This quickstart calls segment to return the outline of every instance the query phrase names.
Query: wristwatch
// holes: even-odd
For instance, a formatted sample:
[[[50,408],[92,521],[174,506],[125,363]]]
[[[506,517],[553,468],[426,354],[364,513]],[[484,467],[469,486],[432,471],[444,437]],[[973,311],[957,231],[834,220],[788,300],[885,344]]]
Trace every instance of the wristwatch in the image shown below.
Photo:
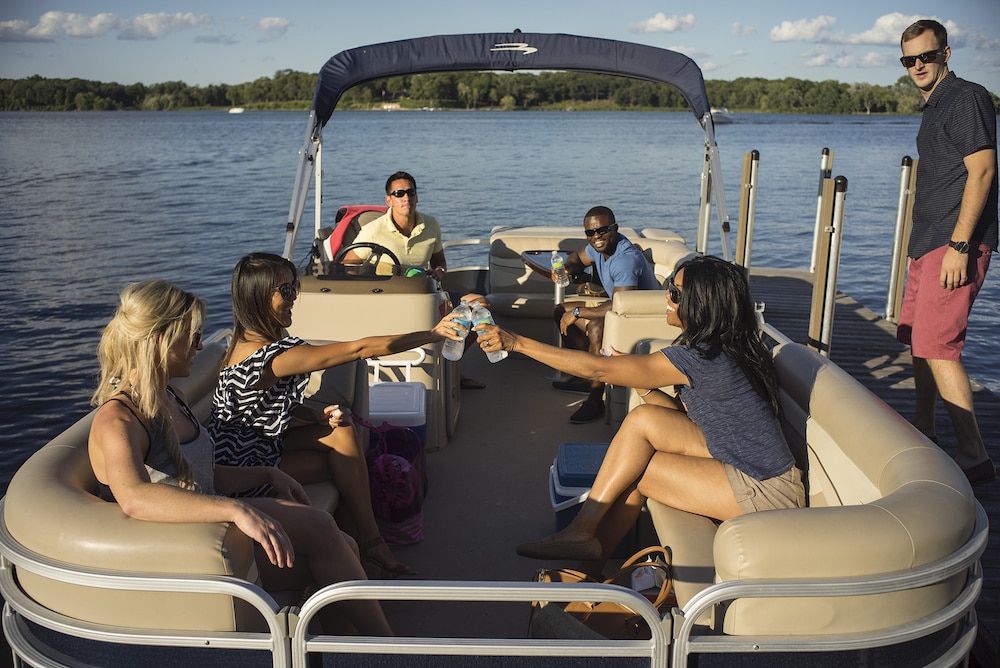
[[[580,308],[578,307],[574,307],[572,313],[575,318],[579,319],[580,315]]]
[[[953,241],[953,240],[948,243],[949,247],[953,248],[961,254],[968,254],[970,249],[969,243],[965,241]]]

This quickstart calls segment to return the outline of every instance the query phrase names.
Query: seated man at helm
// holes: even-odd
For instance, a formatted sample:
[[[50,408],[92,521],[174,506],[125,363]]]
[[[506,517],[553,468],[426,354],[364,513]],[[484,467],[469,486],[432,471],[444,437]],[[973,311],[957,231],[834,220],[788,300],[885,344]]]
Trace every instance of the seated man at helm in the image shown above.
[[[568,255],[565,264],[566,270],[572,275],[582,273],[586,267],[593,267],[595,275],[610,298],[617,292],[635,290],[656,290],[661,288],[653,270],[640,250],[619,232],[613,212],[606,206],[594,206],[584,216],[584,229],[589,245]],[[598,303],[565,302],[555,307],[554,318],[562,335],[565,347],[588,351],[600,355],[604,329],[604,319],[612,304],[611,299]],[[553,386],[559,390],[586,395],[587,399],[570,418],[571,423],[578,424],[590,422],[603,416],[605,411],[603,396],[605,387],[603,382],[574,378],[568,381],[554,381]]]
[[[389,177],[385,185],[385,201],[389,209],[385,214],[361,228],[353,243],[374,243],[389,249],[404,267],[417,267],[423,269],[438,281],[442,281],[447,269],[441,237],[440,227],[436,219],[418,212],[417,207],[418,198],[414,176],[400,170]],[[360,264],[370,253],[369,249],[361,248],[346,253],[343,260],[344,264]],[[390,258],[383,258],[384,263]]]
[[[384,247],[393,253],[403,267],[416,267],[422,269],[439,283],[443,281],[447,268],[441,236],[441,230],[436,218],[417,212],[418,197],[414,176],[399,170],[388,178],[385,185],[385,202],[389,209],[385,214],[362,227],[353,243],[373,243]],[[345,253],[343,260],[344,265],[359,264],[369,256],[371,249],[359,248]],[[489,307],[482,295],[469,294],[465,295],[449,295],[454,305],[463,298],[471,305],[477,302]],[[465,389],[482,389],[485,385],[472,379],[463,377],[460,385]],[[384,256],[379,261],[380,268],[391,263],[391,258]],[[476,337],[471,335],[467,340],[467,348],[472,345]],[[392,273],[390,269],[383,269],[377,273]]]

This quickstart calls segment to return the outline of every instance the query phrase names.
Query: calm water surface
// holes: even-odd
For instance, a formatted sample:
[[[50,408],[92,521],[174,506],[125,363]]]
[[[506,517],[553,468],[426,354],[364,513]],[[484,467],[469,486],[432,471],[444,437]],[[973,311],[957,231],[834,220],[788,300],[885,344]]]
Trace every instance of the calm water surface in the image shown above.
[[[161,276],[205,297],[209,305],[208,332],[230,324],[228,277],[237,259],[251,250],[281,251],[297,155],[305,136],[305,112],[250,112],[236,117],[220,112],[0,113],[0,268],[4,284],[0,313],[0,334],[7,360],[0,406],[0,492],[24,458],[85,413],[94,385],[96,343],[122,286],[131,281]],[[579,224],[590,205],[608,204],[625,227],[668,227],[694,240],[702,157],[702,131],[689,113],[339,113],[325,130],[326,211],[332,216],[340,203],[382,203],[384,178],[399,168],[412,172],[419,182],[422,210],[440,219],[446,240],[487,235],[494,225]],[[849,178],[839,287],[877,313],[884,312],[901,158],[912,155],[919,118],[749,114],[717,129],[730,215],[736,220],[742,155],[756,148],[761,154],[753,259],[754,265],[809,267],[821,149],[834,151],[833,174]],[[1000,322],[996,271],[991,272],[975,309],[966,357],[978,381],[1000,392],[1000,356],[990,336]],[[312,218],[311,202],[297,257],[308,248]],[[454,251],[449,263],[481,263]],[[713,230],[710,251],[720,253],[718,234]]]

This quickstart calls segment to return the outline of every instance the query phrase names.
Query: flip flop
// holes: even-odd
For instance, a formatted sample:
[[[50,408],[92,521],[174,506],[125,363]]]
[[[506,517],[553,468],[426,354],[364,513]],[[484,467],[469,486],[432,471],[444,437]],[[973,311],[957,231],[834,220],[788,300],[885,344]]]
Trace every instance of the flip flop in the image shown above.
[[[462,377],[460,382],[460,386],[462,389],[475,390],[485,389],[486,385],[474,379]]]

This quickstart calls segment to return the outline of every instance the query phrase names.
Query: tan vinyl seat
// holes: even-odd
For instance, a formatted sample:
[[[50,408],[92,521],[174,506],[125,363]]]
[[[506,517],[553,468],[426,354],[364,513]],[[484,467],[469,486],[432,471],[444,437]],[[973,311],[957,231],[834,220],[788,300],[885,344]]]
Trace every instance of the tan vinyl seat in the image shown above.
[[[614,294],[611,310],[605,315],[603,346],[625,353],[638,352],[635,348],[640,341],[651,339],[661,339],[671,341],[679,335],[682,330],[666,323],[666,290],[634,290]],[[608,386],[607,391],[607,413],[610,423],[616,428],[621,424],[630,409],[628,405],[629,388]],[[641,352],[646,353],[652,352],[645,348]]]
[[[902,571],[924,565],[956,552],[971,537],[975,522],[975,500],[967,480],[953,460],[878,398],[826,358],[800,344],[785,343],[774,354],[782,395],[785,433],[794,452],[808,468],[808,508],[749,513],[720,524],[649,501],[648,507],[660,539],[674,551],[675,592],[681,608],[699,591],[717,582],[758,579],[856,577]],[[927,586],[891,593],[844,597],[742,598],[716,611],[722,616],[716,626],[730,635],[847,633],[885,628],[923,618],[950,603],[966,583],[964,573]]]
[[[432,329],[442,317],[442,293],[437,292],[433,280],[424,277],[412,278],[401,276],[331,280],[307,276],[302,278],[295,316],[289,330],[291,334],[312,342],[356,340],[368,336],[398,334]],[[381,358],[393,362],[423,359],[409,368],[410,380],[424,383],[426,390],[427,448],[431,451],[444,447],[458,417],[459,401],[458,365],[444,360],[441,354],[441,343],[422,346],[423,354],[408,351]],[[407,368],[383,365],[383,380],[406,380]],[[375,382],[374,371],[368,371],[368,383]]]
[[[234,576],[255,583],[258,579],[252,541],[230,523],[174,523],[141,521],[126,516],[117,504],[100,499],[98,484],[90,465],[87,451],[92,412],[49,442],[24,463],[11,480],[4,502],[3,520],[12,538],[28,549],[49,558],[84,567],[146,573]],[[260,630],[262,619],[248,605],[221,594],[168,593],[103,589],[59,582],[19,568],[18,577],[21,588],[38,603],[54,611],[84,621],[137,628],[212,631]],[[209,343],[196,357],[190,377],[175,379],[200,421],[206,422],[225,349],[225,342]],[[357,385],[358,370],[352,367],[319,379],[317,384],[331,389],[330,395],[364,401],[368,384]],[[322,483],[305,487],[315,505],[333,510],[339,497],[333,483]]]

